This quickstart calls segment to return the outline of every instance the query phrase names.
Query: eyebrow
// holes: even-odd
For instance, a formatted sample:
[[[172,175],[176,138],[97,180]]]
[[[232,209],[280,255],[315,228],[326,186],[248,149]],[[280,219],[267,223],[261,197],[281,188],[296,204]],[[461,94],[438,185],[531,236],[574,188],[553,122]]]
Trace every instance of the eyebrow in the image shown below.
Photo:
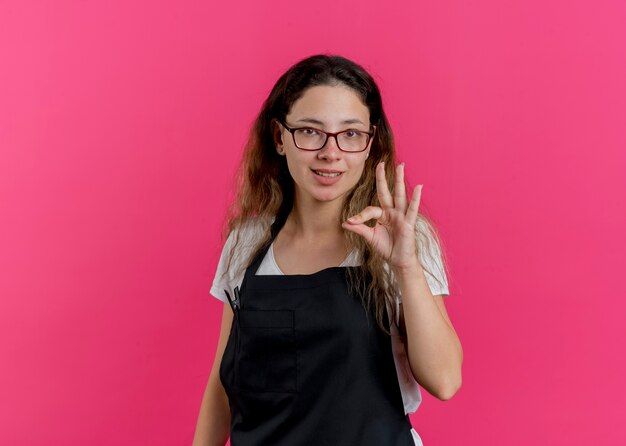
[[[316,119],[310,118],[304,118],[296,121],[294,122],[303,122],[315,124],[323,126],[326,125],[321,121]],[[360,124],[365,125],[361,120],[357,119],[349,119],[341,122],[341,124]]]

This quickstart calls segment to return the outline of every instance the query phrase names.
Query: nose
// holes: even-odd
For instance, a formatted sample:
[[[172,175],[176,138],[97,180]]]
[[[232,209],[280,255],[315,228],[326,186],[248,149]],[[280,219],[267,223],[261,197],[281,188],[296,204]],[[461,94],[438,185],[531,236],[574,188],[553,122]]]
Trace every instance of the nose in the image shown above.
[[[336,136],[328,136],[325,145],[319,150],[318,154],[318,158],[323,159],[338,159],[341,155],[341,151],[338,146]]]

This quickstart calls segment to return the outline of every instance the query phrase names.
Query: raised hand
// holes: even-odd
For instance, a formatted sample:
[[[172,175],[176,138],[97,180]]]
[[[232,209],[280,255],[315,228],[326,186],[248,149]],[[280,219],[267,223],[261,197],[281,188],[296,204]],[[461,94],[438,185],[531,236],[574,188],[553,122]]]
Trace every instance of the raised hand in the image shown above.
[[[376,167],[376,180],[377,194],[381,207],[373,206],[368,206],[359,213],[342,223],[342,227],[364,237],[374,250],[381,254],[394,269],[405,270],[419,267],[420,263],[417,255],[415,229],[418,214],[422,185],[416,186],[414,190],[410,201],[407,206],[407,197],[404,178],[404,162],[397,166],[396,171],[393,198],[389,190],[385,174],[384,163],[380,162]],[[364,224],[371,219],[376,219],[376,224],[373,228]]]

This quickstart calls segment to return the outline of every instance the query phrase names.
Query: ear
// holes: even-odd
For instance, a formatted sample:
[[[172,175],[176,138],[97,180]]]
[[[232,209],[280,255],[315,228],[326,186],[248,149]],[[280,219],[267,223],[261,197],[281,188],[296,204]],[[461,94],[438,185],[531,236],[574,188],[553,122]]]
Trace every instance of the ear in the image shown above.
[[[277,151],[280,155],[284,155],[282,136],[281,127],[277,120],[273,119],[271,125],[272,133],[275,146]]]

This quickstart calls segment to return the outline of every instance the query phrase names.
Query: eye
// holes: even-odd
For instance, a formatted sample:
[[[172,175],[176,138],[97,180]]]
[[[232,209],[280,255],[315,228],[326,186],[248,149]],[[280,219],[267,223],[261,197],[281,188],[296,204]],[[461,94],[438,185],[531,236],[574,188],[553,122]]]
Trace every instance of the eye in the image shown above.
[[[346,136],[350,138],[355,138],[360,136],[361,134],[361,132],[356,130],[348,130],[346,131],[345,132]]]
[[[314,136],[319,135],[319,132],[317,130],[310,128],[305,128],[300,130],[304,135],[309,136]]]

